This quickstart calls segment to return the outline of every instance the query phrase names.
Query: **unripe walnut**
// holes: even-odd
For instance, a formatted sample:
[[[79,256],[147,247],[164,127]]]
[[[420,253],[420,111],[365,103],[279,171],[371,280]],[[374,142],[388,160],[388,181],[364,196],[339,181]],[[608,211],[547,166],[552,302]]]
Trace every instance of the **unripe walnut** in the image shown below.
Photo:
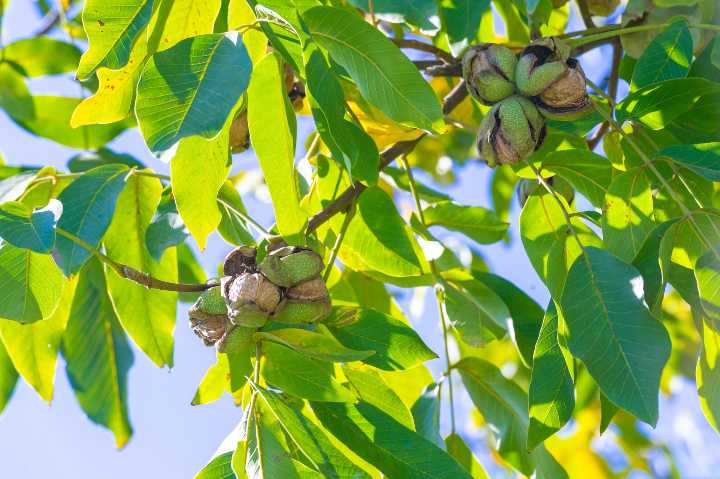
[[[225,334],[227,317],[227,308],[223,299],[220,293],[220,288],[216,287],[203,292],[197,300],[189,310],[190,326],[194,333],[201,338],[206,345],[210,345],[214,344]]]
[[[546,129],[544,121],[537,109],[528,99],[518,96],[512,96],[495,105],[486,115],[481,122],[478,135],[478,149],[482,159],[492,168],[498,164],[514,164],[524,159],[541,146],[546,133]]]
[[[517,60],[514,53],[507,47],[495,44],[484,43],[469,48],[462,59],[463,75],[470,93],[481,102],[487,105],[491,105],[513,94],[515,88],[514,81],[515,69]]]
[[[264,325],[270,315],[274,313],[281,299],[281,290],[260,273],[245,273],[232,277],[224,277],[221,283],[222,290],[229,312],[228,317],[233,324],[249,327],[259,327]]]
[[[592,107],[586,88],[586,78],[578,60],[569,57],[569,47],[553,38],[546,38],[534,42],[523,50],[517,64],[515,76],[518,89],[523,95],[530,97],[543,115],[549,118],[560,120],[574,120],[588,113]]]
[[[288,246],[276,250],[268,254],[261,262],[258,266],[259,271],[274,284],[286,288],[294,286],[302,282],[317,276],[321,273],[324,267],[321,257],[313,251],[307,248]]]

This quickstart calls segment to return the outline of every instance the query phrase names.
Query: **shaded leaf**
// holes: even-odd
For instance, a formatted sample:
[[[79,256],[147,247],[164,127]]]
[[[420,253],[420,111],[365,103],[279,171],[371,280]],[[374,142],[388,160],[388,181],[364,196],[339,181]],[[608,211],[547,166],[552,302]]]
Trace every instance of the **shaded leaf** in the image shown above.
[[[427,385],[420,396],[416,400],[411,409],[412,416],[415,425],[415,429],[419,434],[435,444],[439,447],[445,449],[446,444],[443,440],[440,434],[440,408],[441,410],[440,397],[441,385],[432,383]],[[451,456],[454,455],[448,450]]]
[[[332,362],[346,362],[359,361],[365,359],[375,353],[372,351],[359,351],[347,348],[341,344],[332,336],[302,329],[289,328],[287,329],[276,329],[269,332],[258,331],[255,335],[256,340],[270,341],[285,346],[311,358]]]
[[[333,445],[323,431],[298,410],[289,405],[279,394],[258,387],[254,388],[267,408],[279,422],[288,437],[319,471],[327,478],[348,479],[361,479],[369,477],[364,471],[354,464],[339,451]]]
[[[255,354],[255,350],[249,342],[246,347],[239,351],[230,354],[226,353],[216,353],[217,361],[208,370],[201,381],[192,400],[191,405],[208,404],[221,398],[225,391],[234,396],[241,391],[252,371],[251,356]]]
[[[435,203],[423,209],[424,220],[428,226],[440,225],[451,230],[460,232],[481,244],[487,244],[499,241],[504,237],[508,229],[508,223],[502,221],[490,210],[475,206],[464,206],[449,201]]]
[[[417,69],[399,49],[379,31],[351,12],[332,7],[314,7],[305,12],[302,17],[313,39],[330,53],[331,57],[348,72],[358,86],[362,95],[392,119],[400,123],[427,130],[442,131],[444,122],[439,102],[433,91],[420,74]]]
[[[166,249],[177,245],[183,243],[188,236],[185,226],[177,211],[171,188],[166,188],[163,192],[162,196],[151,222],[148,226],[145,235],[145,243],[148,250],[152,256],[156,261],[160,261]]]
[[[370,0],[349,0],[349,3],[367,13],[374,12],[376,18],[391,23],[401,23],[405,22],[418,27],[424,30],[434,30],[438,27],[431,22],[431,18],[437,15],[437,7],[434,1],[430,0],[376,0],[372,1],[372,8],[370,5]]]
[[[169,149],[183,138],[195,135],[210,139],[219,133],[249,82],[252,64],[243,43],[236,34],[208,34],[193,37],[182,41],[169,49],[156,53],[146,64],[138,82],[135,111],[141,131],[150,150],[157,152]]]
[[[425,438],[410,430],[376,407],[361,401],[356,404],[342,403],[327,403],[311,402],[312,408],[324,427],[362,458],[376,467],[389,477],[417,477],[458,479],[470,477],[453,458]]]
[[[92,169],[73,181],[68,187],[63,190],[58,199],[63,203],[63,214],[58,222],[57,227],[68,232],[93,247],[97,248],[112,220],[118,197],[125,186],[126,179],[128,172],[128,167],[124,165],[111,164]],[[73,274],[79,271],[84,262],[90,257],[91,253],[66,237],[59,235],[56,242],[57,252],[59,257],[58,264],[66,274]]]
[[[685,19],[679,19],[671,23],[665,30],[655,37],[642,54],[635,67],[631,83],[636,89],[670,79],[683,78],[687,76],[693,56],[693,41]]]
[[[277,344],[266,342],[263,346],[263,352],[266,358],[263,368],[263,376],[268,383],[292,395],[309,400],[326,401],[351,402],[355,400],[355,396],[351,391],[344,387],[333,377],[331,365],[305,356],[288,348]]]
[[[3,243],[0,247],[0,318],[25,323],[33,323],[50,317],[55,311],[60,301],[62,292],[66,285],[66,281],[50,255],[36,253],[26,249],[17,248],[8,243]]]
[[[479,347],[492,340],[502,338],[506,332],[506,326],[510,319],[510,313],[502,299],[491,289],[478,280],[469,280],[468,281],[448,282],[443,282],[444,296],[444,304],[448,319],[463,341],[472,346]]]
[[[471,0],[444,0],[440,2],[440,16],[452,53],[458,56],[468,45],[473,44],[479,33],[480,24],[483,13],[489,9],[490,5],[490,0],[483,0],[479,2]]]
[[[51,251],[55,242],[55,215],[51,210],[33,211],[30,207],[18,202],[7,202],[0,205],[0,238],[20,248],[27,248],[39,253],[47,253]]]
[[[702,330],[702,348],[698,361],[696,371],[696,378],[699,398],[702,409],[709,423],[718,431],[720,431],[720,334],[720,327],[716,326],[712,327],[708,324],[716,320],[708,319],[703,321]]]
[[[720,181],[720,141],[714,143],[710,143],[690,145],[673,145],[659,151],[656,156],[659,157],[670,157],[673,161],[678,162],[687,167],[696,173],[712,181]]]
[[[528,395],[529,401],[529,408],[528,447],[532,450],[553,434],[562,428],[571,417],[575,403],[573,378],[569,369],[568,364],[558,340],[558,316],[554,302],[551,301],[544,318],[533,356],[532,368]]]
[[[576,190],[582,194],[596,207],[602,207],[609,186],[612,180],[612,167],[609,161],[602,156],[587,150],[577,148],[554,151],[545,156],[542,163],[544,170],[556,173],[568,181]]]
[[[80,405],[91,420],[109,429],[114,433],[117,447],[124,447],[132,433],[127,410],[127,373],[133,362],[133,355],[124,333],[118,322],[106,291],[106,286],[101,264],[94,258],[81,271],[67,327],[62,340],[62,354],[65,359],[67,375]]]
[[[364,362],[375,367],[388,371],[407,369],[437,357],[435,353],[426,346],[414,329],[401,321],[388,315],[369,309],[334,308],[333,314],[324,321],[330,332],[346,347],[357,350],[372,350],[376,353],[364,360]]]
[[[496,437],[496,447],[501,457],[519,471],[529,476],[534,470],[539,478],[555,479],[568,478],[567,474],[541,444],[531,454],[527,450],[528,414],[527,410],[528,398],[526,393],[514,382],[504,377],[496,366],[479,358],[467,357],[455,365],[475,406],[479,409],[487,423],[491,426]]]
[[[249,231],[245,220],[246,210],[241,197],[236,188],[227,180],[221,187],[217,199],[218,208],[221,214],[220,224],[218,226],[218,233],[229,243],[235,245],[250,245],[256,242]]]
[[[415,430],[415,426],[413,416],[410,411],[395,392],[387,385],[378,372],[373,370],[344,365],[342,370],[344,375],[348,379],[350,387],[357,395],[361,400],[377,408],[410,430]]]
[[[640,419],[652,425],[657,422],[660,375],[669,357],[671,345],[668,334],[663,325],[651,315],[642,301],[642,293],[639,272],[633,267],[621,261],[606,251],[593,247],[587,247],[583,256],[578,257],[568,275],[568,283],[574,286],[565,290],[561,299],[563,315],[568,328],[568,346],[573,355],[584,362],[588,370],[603,392],[613,403],[630,412]]]
[[[452,433],[445,438],[445,445],[448,453],[460,463],[471,475],[473,479],[489,479],[489,475],[473,454],[471,450],[459,435],[455,433]]]

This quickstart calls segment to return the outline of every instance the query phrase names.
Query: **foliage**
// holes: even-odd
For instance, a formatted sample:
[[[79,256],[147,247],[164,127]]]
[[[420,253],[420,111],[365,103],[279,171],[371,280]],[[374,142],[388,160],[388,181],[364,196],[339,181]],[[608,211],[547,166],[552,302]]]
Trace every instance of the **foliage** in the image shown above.
[[[612,424],[631,466],[648,469],[649,456],[665,447],[643,438],[636,423],[657,424],[659,398],[676,375],[695,379],[700,403],[709,423],[720,432],[720,34],[713,1],[627,2],[619,23],[594,24],[617,8],[617,2],[576,0],[587,30],[566,34],[569,7],[564,1],[492,2],[504,25],[497,25],[488,1],[187,0],[65,1],[44,33],[11,43],[0,49],[0,107],[16,124],[38,137],[80,150],[61,172],[50,166],[0,166],[0,413],[10,400],[19,377],[50,402],[59,353],[80,405],[91,420],[111,430],[119,448],[132,438],[126,380],[133,362],[130,340],[159,367],[172,367],[177,304],[218,285],[233,314],[193,310],[193,328],[236,337],[218,342],[217,360],[199,384],[192,405],[218,401],[226,391],[244,412],[237,443],[210,460],[196,478],[391,477],[484,478],[504,469],[539,478],[621,477],[589,443]],[[216,232],[230,245],[251,247],[256,285],[265,280],[277,298],[258,324],[241,324],[242,307],[257,307],[258,297],[229,291],[242,275],[225,264],[223,281],[201,268],[195,256]],[[480,128],[479,154],[493,168],[490,204],[465,205],[414,178],[416,172],[440,185],[463,176],[463,165],[478,156],[471,139]],[[519,240],[549,295],[545,309],[512,282],[502,260],[482,261],[484,245]],[[434,352],[410,324],[394,298],[401,290],[435,291],[444,348]],[[274,225],[266,229],[245,205],[232,159],[251,146],[274,212]],[[131,156],[113,152],[107,144],[128,129],[142,136],[148,149],[169,162],[169,176],[156,173]],[[313,249],[327,266],[281,285],[266,268],[307,249],[277,249],[286,245]],[[478,444],[466,444],[454,400],[463,389],[479,413],[470,427],[484,429],[493,462],[477,461]],[[585,91],[585,77],[574,57],[608,44],[614,52],[606,81]],[[30,79],[49,76],[78,82],[83,98],[35,95]],[[516,183],[523,209],[515,225],[509,212]],[[302,296],[312,279],[317,295],[311,320],[301,316],[314,304]],[[441,357],[443,374],[431,375],[426,363]],[[299,137],[298,119],[315,126],[307,138]],[[570,93],[578,98],[571,109],[562,102]],[[474,253],[464,256],[456,246],[459,240]],[[293,305],[296,316],[274,313]],[[483,68],[502,57],[490,76]],[[630,90],[618,98],[621,78]]]

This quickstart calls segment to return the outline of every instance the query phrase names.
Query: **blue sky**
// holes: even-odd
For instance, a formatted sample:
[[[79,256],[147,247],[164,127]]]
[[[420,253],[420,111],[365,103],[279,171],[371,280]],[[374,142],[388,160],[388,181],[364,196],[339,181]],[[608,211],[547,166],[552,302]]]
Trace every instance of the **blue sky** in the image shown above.
[[[135,363],[129,374],[129,411],[135,434],[124,450],[116,451],[111,433],[89,421],[77,404],[65,374],[63,361],[59,359],[54,400],[50,408],[24,383],[19,384],[9,405],[0,418],[0,458],[5,478],[31,478],[50,477],[65,479],[146,477],[189,478],[203,466],[240,418],[241,412],[227,397],[213,404],[195,407],[189,405],[197,384],[214,360],[213,350],[203,346],[187,327],[186,306],[180,305],[176,329],[175,366],[172,371],[158,369],[135,348]],[[720,460],[708,452],[720,449],[720,441],[701,416],[693,384],[679,383],[681,394],[670,402],[664,400],[661,405],[661,420],[655,434],[670,443],[683,463],[684,477],[707,478],[720,466]],[[7,163],[63,166],[74,151],[27,134],[0,112],[0,151]],[[544,306],[548,299],[547,291],[531,267],[519,241],[516,228],[519,211],[514,203],[512,218],[514,240],[510,245],[500,244],[483,247],[481,251],[495,270],[514,282]],[[472,161],[458,176],[462,180],[446,190],[458,203],[489,206],[489,169]],[[434,300],[429,293],[410,314],[411,293],[405,290],[400,302],[430,347],[440,353],[442,346]],[[29,2],[17,0],[10,3],[1,36],[4,43],[27,36],[38,28],[39,21]],[[168,173],[168,166],[150,155],[137,131],[129,131],[110,144],[114,150],[132,154],[159,172]],[[598,83],[606,74],[610,49],[595,50],[582,59],[585,71]],[[43,79],[30,82],[34,93],[77,95],[77,87],[68,80]],[[213,271],[230,247],[214,234],[200,260],[207,271]],[[253,195],[244,196],[249,211],[267,226],[272,222],[270,206]],[[473,443],[484,464],[489,465],[491,461],[474,427],[460,428]],[[256,169],[257,164],[250,152],[235,157],[234,170]],[[472,408],[466,395],[460,394],[457,400],[462,424],[468,424],[466,413]],[[610,441],[600,440],[597,446],[611,457],[618,457]],[[300,120],[300,144],[311,127],[307,120]],[[428,364],[436,375],[443,367],[442,361],[436,360]],[[410,199],[401,201],[401,208],[411,208]],[[574,19],[570,31],[582,28]],[[442,239],[460,238],[440,232]]]

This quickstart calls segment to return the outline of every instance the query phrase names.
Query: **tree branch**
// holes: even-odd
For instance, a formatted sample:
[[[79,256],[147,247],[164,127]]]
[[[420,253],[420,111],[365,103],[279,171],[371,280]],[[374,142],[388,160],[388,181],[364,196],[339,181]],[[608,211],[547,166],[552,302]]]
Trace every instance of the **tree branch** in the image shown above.
[[[311,217],[308,223],[307,233],[313,232],[335,215],[347,210],[367,187],[357,180],[356,182],[339,195],[335,200],[318,213]],[[396,143],[382,152],[380,156],[380,169],[381,171],[401,155],[409,153],[427,133],[423,133],[415,139]],[[460,81],[443,100],[443,113],[447,114],[457,107],[467,96],[467,89],[464,81]]]
[[[594,23],[586,0],[577,0],[577,4],[582,18],[585,25],[587,29],[593,29],[597,27]]]
[[[608,82],[608,96],[614,101],[616,98],[619,80],[619,67],[623,51],[622,45],[619,39],[615,37],[613,44],[614,43],[612,64]],[[602,139],[605,134],[609,129],[609,123],[604,121],[595,135],[592,139],[588,140],[588,148],[592,151]]]
[[[400,48],[407,48],[434,54],[437,58],[442,60],[449,64],[457,63],[457,60],[451,54],[431,44],[412,39],[389,38],[393,43]]]

